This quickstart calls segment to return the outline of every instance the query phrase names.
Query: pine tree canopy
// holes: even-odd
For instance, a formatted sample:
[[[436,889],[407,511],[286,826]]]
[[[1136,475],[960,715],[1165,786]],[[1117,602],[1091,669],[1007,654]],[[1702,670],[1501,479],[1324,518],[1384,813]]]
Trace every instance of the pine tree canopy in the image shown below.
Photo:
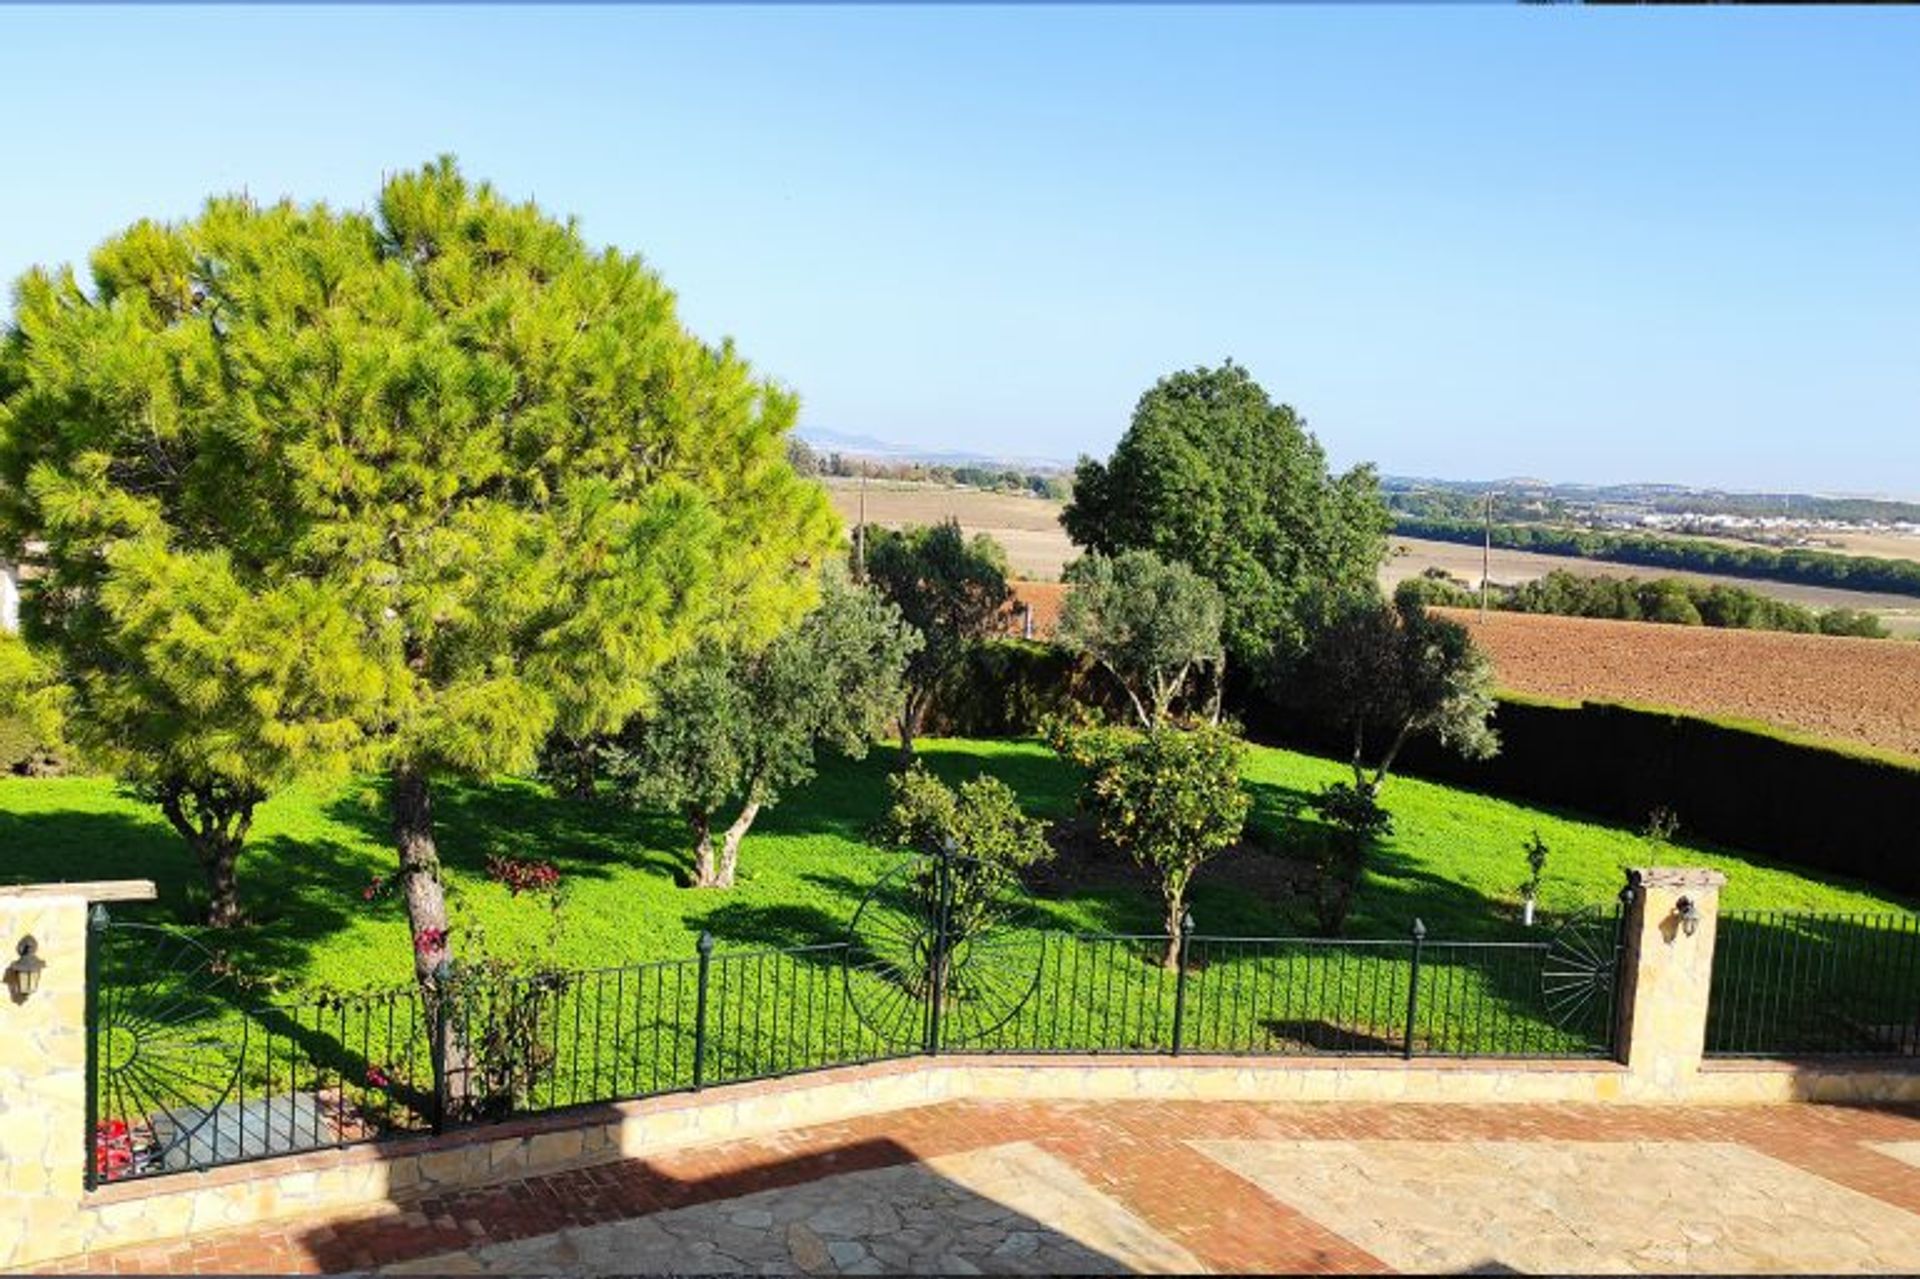
[[[446,158],[387,181],[371,214],[224,196],[183,224],[138,223],[96,250],[88,286],[71,269],[30,271],[17,285],[13,320],[0,337],[0,555],[45,541],[22,622],[68,683],[68,731],[136,775],[186,771],[270,786],[298,772],[389,762],[474,775],[528,766],[548,731],[611,732],[645,704],[650,676],[697,641],[762,646],[806,611],[839,532],[822,490],[794,474],[785,455],[796,399],[753,374],[729,343],[706,345],[680,325],[672,294],[637,257],[588,247],[574,227],[466,180]]]

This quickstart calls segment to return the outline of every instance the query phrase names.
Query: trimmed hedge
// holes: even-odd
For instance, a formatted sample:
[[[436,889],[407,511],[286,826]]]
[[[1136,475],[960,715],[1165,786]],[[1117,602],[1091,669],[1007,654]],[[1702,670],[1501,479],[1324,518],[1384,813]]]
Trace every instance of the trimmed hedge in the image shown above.
[[[1563,706],[1502,698],[1494,721],[1503,741],[1500,753],[1489,761],[1466,761],[1424,738],[1407,745],[1399,770],[1412,775],[1570,809],[1636,826],[1661,806],[1678,816],[1682,835],[1768,856],[1806,869],[1849,876],[1898,892],[1920,896],[1920,766],[1797,740],[1765,731],[1674,713],[1597,703]],[[1277,737],[1341,754],[1338,745],[1294,719]]]
[[[987,641],[972,648],[962,666],[938,686],[923,729],[928,734],[975,737],[1022,737],[1037,734],[1042,718],[1080,703],[1110,706],[1117,698],[1109,678],[1090,663],[1057,646],[1037,641],[1007,639]]]
[[[1398,769],[1405,773],[1639,826],[1661,806],[1677,814],[1683,835],[1767,856],[1799,867],[1853,877],[1896,892],[1920,896],[1920,765],[1796,739],[1756,726],[1721,723],[1675,713],[1605,704],[1557,705],[1502,698],[1494,721],[1503,741],[1500,753],[1489,761],[1465,761],[1426,738],[1408,744]],[[1043,714],[1084,698],[1124,712],[1109,678],[1056,647],[1036,642],[996,641],[980,647],[960,674],[943,686],[930,719],[930,731],[982,737],[1031,735]],[[1347,745],[1300,713],[1263,703],[1238,681],[1228,697],[1254,738],[1344,757]]]

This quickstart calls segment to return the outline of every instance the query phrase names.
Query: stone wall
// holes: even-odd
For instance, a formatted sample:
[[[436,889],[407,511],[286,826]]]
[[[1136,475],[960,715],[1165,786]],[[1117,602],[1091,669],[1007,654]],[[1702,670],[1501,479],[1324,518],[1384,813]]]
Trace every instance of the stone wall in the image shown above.
[[[0,1267],[22,1266],[86,1251],[161,1240],[279,1217],[334,1218],[384,1212],[428,1194],[543,1172],[958,1098],[1354,1101],[1407,1103],[1602,1102],[1741,1104],[1795,1101],[1920,1102],[1920,1070],[1812,1069],[1781,1063],[1704,1063],[1701,1057],[1719,878],[1706,871],[1635,871],[1639,892],[1629,912],[1620,1062],[1218,1057],[964,1057],[917,1058],[577,1110],[450,1133],[299,1155],[84,1190],[85,1126],[84,945],[88,891],[133,892],[125,885],[0,891],[0,941],[9,951],[25,932],[34,934],[47,964],[41,989],[25,1001],[0,1001],[0,1150],[7,1166],[0,1194]]]

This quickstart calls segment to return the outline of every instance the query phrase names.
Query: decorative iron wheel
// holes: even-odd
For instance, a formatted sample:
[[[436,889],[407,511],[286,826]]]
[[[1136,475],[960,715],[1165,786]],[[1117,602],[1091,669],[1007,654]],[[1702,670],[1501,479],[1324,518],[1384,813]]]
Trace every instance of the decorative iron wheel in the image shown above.
[[[1031,1000],[1040,981],[1045,939],[1018,885],[999,883],[983,864],[969,857],[924,855],[908,858],[884,874],[868,892],[850,922],[844,978],[849,1002],[861,1023],[891,1051],[916,1051],[928,1045],[937,1018],[939,1045],[951,1047],[979,1046],[1009,1024]]]
[[[1570,916],[1554,930],[1543,958],[1541,984],[1546,1011],[1553,1024],[1566,1031],[1588,1033],[1603,1025],[1612,1007],[1619,955],[1619,919],[1612,910],[1588,906]]]
[[[94,1161],[96,1176],[106,1181],[196,1163],[193,1144],[237,1087],[245,1057],[248,1019],[231,1015],[234,990],[217,955],[193,939],[168,928],[103,921],[95,925],[98,954],[96,1010],[94,1023],[96,1123]]]

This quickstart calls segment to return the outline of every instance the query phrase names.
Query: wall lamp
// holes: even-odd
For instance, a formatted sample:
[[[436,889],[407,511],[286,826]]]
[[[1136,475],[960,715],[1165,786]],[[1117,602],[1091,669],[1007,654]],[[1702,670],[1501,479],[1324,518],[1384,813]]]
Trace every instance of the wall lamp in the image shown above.
[[[45,964],[37,955],[38,945],[33,936],[26,936],[18,942],[16,960],[5,969],[4,978],[15,1003],[22,1003],[38,989]]]
[[[1683,933],[1690,937],[1695,934],[1699,926],[1701,913],[1691,897],[1683,896],[1676,902],[1674,910]]]

